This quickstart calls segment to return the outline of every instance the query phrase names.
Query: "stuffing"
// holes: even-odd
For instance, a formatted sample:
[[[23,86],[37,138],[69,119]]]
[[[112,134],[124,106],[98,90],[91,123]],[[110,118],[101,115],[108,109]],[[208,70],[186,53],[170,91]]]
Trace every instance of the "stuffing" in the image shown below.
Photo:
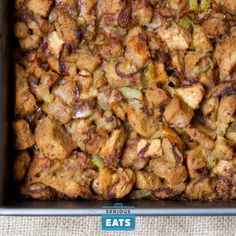
[[[163,154],[161,143],[161,141],[160,139],[156,139],[148,140],[141,139],[138,143],[137,146],[137,150],[138,156],[139,158],[155,157],[161,157]]]
[[[75,143],[71,140],[71,138],[61,126],[55,121],[47,117],[41,120],[37,125],[35,132],[35,140],[40,150],[44,155],[50,159],[63,159],[67,157],[75,147]]]
[[[207,34],[210,38],[215,38],[220,37],[224,35],[228,32],[229,28],[229,27],[226,21],[225,23],[225,16],[223,13],[219,12],[210,12],[210,14],[205,18],[203,18],[202,25],[201,23],[203,29]]]
[[[213,151],[213,155],[219,160],[229,160],[233,159],[234,155],[234,152],[232,148],[229,144],[227,140],[220,136],[218,136],[216,141],[215,143],[216,145],[214,150]]]
[[[26,5],[30,11],[31,10],[34,13],[40,15],[44,17],[48,16],[50,10],[53,3],[53,1],[51,0],[29,0]]]
[[[233,175],[235,175],[235,163],[231,160],[219,160],[215,167],[212,170],[212,175],[214,175],[226,177],[232,178]]]
[[[117,167],[118,164],[121,158],[121,152],[124,144],[126,140],[126,135],[123,129],[114,129],[109,137],[101,148],[100,153],[99,151],[100,156],[104,159],[105,166],[110,167]]]
[[[111,87],[116,87],[133,86],[137,86],[141,84],[141,74],[139,70],[136,65],[129,62],[105,62],[103,66],[105,72],[105,76],[108,82]]]
[[[99,20],[100,18],[100,26],[104,27],[109,25],[110,26],[117,26],[119,23],[119,19],[122,14],[123,6],[122,1],[118,0],[98,0],[97,4],[98,18]]]
[[[125,58],[130,61],[137,65],[139,67],[143,67],[150,55],[147,43],[147,37],[145,33],[142,29],[142,28],[137,26],[137,27],[132,28],[128,33],[125,40],[126,51],[125,52]]]
[[[13,170],[14,172],[14,179],[18,182],[22,181],[22,180],[25,176],[27,172],[27,170],[29,166],[31,159],[27,151],[22,151],[17,154],[15,159],[14,162]]]
[[[185,193],[188,198],[192,200],[212,200],[216,199],[216,194],[214,191],[214,182],[213,184],[210,178],[205,178],[203,179],[197,179],[193,180],[188,184],[186,188]]]
[[[54,87],[53,91],[53,95],[54,94],[59,97],[68,105],[72,105],[77,102],[77,101],[79,97],[79,89],[77,85],[76,81],[69,81],[65,83],[57,86],[58,87]]]
[[[208,163],[207,155],[205,155],[205,152],[200,149],[202,148],[196,147],[197,148],[193,149],[187,153],[187,166],[189,174],[190,177],[194,179],[195,178],[199,178],[202,176],[206,175],[209,168]]]
[[[61,50],[62,44],[63,46],[64,42],[61,36],[55,31],[51,32],[48,36],[47,45],[48,43],[48,48],[50,52],[51,53],[58,58]]]
[[[61,11],[55,11],[54,14],[56,14],[56,20],[55,25],[56,23],[56,29],[58,33],[62,36],[63,41],[67,44],[69,44],[73,48],[77,48],[81,41],[81,33],[77,23],[76,20],[75,20],[67,14],[65,14]]]
[[[144,25],[148,24],[151,20],[153,15],[152,9],[150,5],[149,1],[137,0],[138,1],[134,1],[132,5],[132,19],[140,25]]]
[[[236,124],[234,121],[229,127],[227,130],[226,137],[229,141],[230,139],[230,143],[231,141],[234,146],[236,143]]]
[[[91,12],[96,5],[98,1],[99,0],[80,0],[79,5],[80,10],[80,14],[81,16],[85,16]]]
[[[219,66],[220,74],[220,79],[223,80],[232,73],[234,68],[236,64],[236,47],[235,43],[236,35],[236,31],[235,29],[229,34],[231,35],[227,36],[221,41],[217,43],[215,51],[215,59],[216,59]]]
[[[30,198],[44,200],[50,200],[55,199],[56,195],[55,191],[51,188],[41,183],[34,183],[32,184],[24,185],[22,186],[20,191],[23,198]]]
[[[176,94],[188,105],[193,109],[195,109],[199,108],[199,105],[203,99],[204,95],[204,90],[203,86],[199,83],[198,83],[191,86],[187,87],[176,88]]]
[[[14,27],[14,32],[16,37],[19,38],[26,38],[28,35],[28,29],[27,25],[23,22],[17,22]]]
[[[143,156],[142,157],[138,156],[138,151],[137,146],[139,141],[136,139],[129,139],[128,141],[127,139],[126,145],[123,150],[122,159],[121,157],[121,162],[124,167],[133,169],[134,170],[139,170],[143,168],[148,162],[148,158],[147,158]]]
[[[147,138],[151,136],[157,131],[158,127],[158,126],[155,120],[155,117],[151,115],[148,113],[146,108],[141,104],[130,104],[127,108],[127,114],[128,120],[133,129],[142,136],[147,137]]]
[[[58,121],[59,121],[60,124],[64,124],[68,123],[71,119],[72,115],[72,112],[70,108],[64,104],[62,100],[58,97],[56,97],[53,102],[49,103],[46,103],[42,105],[42,110],[50,117]]]
[[[137,189],[154,190],[158,189],[161,185],[161,182],[159,178],[153,173],[145,171],[137,171],[136,176],[136,182],[135,186]]]
[[[229,12],[233,14],[235,14],[236,12],[236,5],[235,1],[231,0],[221,0],[219,1],[221,6],[223,6],[223,10],[224,9]]]
[[[202,27],[196,26],[194,27],[193,38],[193,45],[196,51],[202,52],[203,53],[207,53],[213,50],[213,48],[209,39]]]
[[[152,108],[160,107],[167,104],[169,101],[169,97],[167,93],[162,89],[158,88],[149,88],[151,89],[147,89],[145,93],[146,99],[149,107]]]
[[[103,44],[99,44],[95,45],[95,51],[104,59],[106,59],[118,57],[123,55],[124,51],[122,44],[117,40],[106,40],[109,42],[104,42]]]
[[[157,199],[169,199],[180,196],[182,194],[186,187],[184,183],[180,183],[180,184],[173,186],[169,185],[163,186],[155,190],[153,194],[156,200]]]
[[[135,182],[135,176],[134,172],[130,169],[126,169],[118,168],[118,169],[111,177],[111,183],[108,187],[108,196],[119,199],[122,198],[130,192]]]
[[[76,54],[74,59],[76,60],[77,67],[81,70],[85,69],[92,73],[93,72],[96,70],[99,65],[100,65],[101,61],[99,57],[95,55],[93,55],[91,51],[87,49],[79,49],[78,53]]]
[[[15,61],[15,86],[10,87],[15,89],[14,116],[9,109],[14,147],[12,162],[12,177],[16,191],[23,198],[45,200],[121,200],[125,199],[172,200],[227,200],[236,199],[236,164],[235,160],[236,136],[236,37],[235,0],[132,0],[15,0],[15,9],[13,23],[15,38],[12,57]]]
[[[191,36],[188,31],[187,31],[184,29],[173,23],[170,27],[166,28],[165,26],[161,26],[158,31],[158,33],[163,41],[164,41],[171,50],[185,50],[188,48],[189,48],[191,40]]]
[[[73,17],[77,17],[79,14],[79,7],[78,5],[79,1],[75,0],[55,0],[55,3],[56,7],[60,9],[66,13],[67,13]]]
[[[236,108],[236,95],[231,95],[233,96],[227,96],[222,98],[219,104],[219,106],[217,112],[217,123],[216,121],[217,129],[217,134],[221,136],[224,136],[228,127],[229,127],[230,123],[234,121],[233,115],[234,115]]]
[[[185,55],[184,59],[185,67],[185,72],[187,79],[193,81],[197,81],[197,78],[205,72],[207,72],[211,70],[213,66],[213,63],[211,59],[201,52],[199,51],[190,51]]]
[[[191,121],[191,120],[193,116],[193,110],[185,103],[179,99],[180,98],[174,97],[166,107],[163,116],[165,120],[165,121],[171,124],[180,128],[186,127]]]
[[[164,179],[166,182],[172,186],[179,184],[183,182],[187,179],[187,171],[185,166],[181,165],[176,166],[169,165],[168,161],[167,160],[157,159],[151,159],[148,166],[148,170],[153,172],[154,174],[160,178]]]
[[[23,117],[31,114],[36,110],[38,106],[37,105],[36,100],[30,90],[27,79],[27,75],[22,67],[18,65],[15,66],[16,80],[16,85],[15,104],[15,114],[19,116],[23,116]]]
[[[24,150],[33,146],[35,142],[34,137],[34,136],[31,131],[30,128],[29,124],[23,119],[19,119],[21,120],[18,120],[13,123],[13,127],[15,138],[15,148],[19,150]]]
[[[193,140],[197,142],[203,147],[210,150],[214,148],[215,146],[215,144],[213,140],[207,135],[200,131],[196,127],[192,126],[189,126],[184,128],[184,132]]]
[[[52,188],[64,194],[68,197],[73,199],[79,197],[88,198],[92,198],[92,193],[90,187],[90,185],[97,176],[97,172],[92,169],[81,170],[77,169],[76,170],[72,167],[65,168],[61,160],[55,160],[50,166],[46,168],[40,173],[38,177],[34,179],[34,182],[43,183],[43,184]]]

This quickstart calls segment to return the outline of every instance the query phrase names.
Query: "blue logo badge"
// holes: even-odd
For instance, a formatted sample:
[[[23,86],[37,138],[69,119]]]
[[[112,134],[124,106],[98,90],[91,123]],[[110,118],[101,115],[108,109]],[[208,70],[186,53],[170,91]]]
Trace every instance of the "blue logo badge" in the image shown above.
[[[117,203],[113,206],[104,206],[103,208],[105,209],[106,213],[102,215],[102,230],[109,231],[128,231],[135,230],[135,216],[132,212],[133,206],[125,206],[121,203]]]

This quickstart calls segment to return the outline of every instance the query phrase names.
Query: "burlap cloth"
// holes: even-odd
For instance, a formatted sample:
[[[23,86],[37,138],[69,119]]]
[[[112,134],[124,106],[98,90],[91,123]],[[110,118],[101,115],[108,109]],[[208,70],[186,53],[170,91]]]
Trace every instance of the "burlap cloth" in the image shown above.
[[[0,236],[68,236],[81,235],[85,236],[96,235],[126,235],[157,236],[162,235],[169,236],[193,236],[197,235],[218,236],[231,236],[236,235],[236,217],[136,217],[136,230],[132,232],[107,232],[101,231],[100,217],[0,217]]]

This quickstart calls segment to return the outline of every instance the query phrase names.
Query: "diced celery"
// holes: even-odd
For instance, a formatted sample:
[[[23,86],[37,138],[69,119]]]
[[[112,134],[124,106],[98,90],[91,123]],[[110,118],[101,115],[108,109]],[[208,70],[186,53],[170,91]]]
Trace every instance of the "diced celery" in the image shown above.
[[[100,169],[102,169],[104,167],[103,160],[101,157],[95,154],[93,154],[92,157],[92,163],[98,167]]]
[[[216,157],[213,155],[209,155],[207,159],[208,159],[208,162],[211,167],[214,167],[216,164]]]
[[[179,20],[178,25],[185,29],[188,29],[192,26],[193,22],[188,18],[190,17],[185,16],[183,17]]]
[[[119,89],[119,90],[125,98],[131,100],[133,99],[142,100],[142,95],[141,91],[138,90],[133,88],[127,87],[123,87]]]
[[[189,6],[191,11],[198,12],[198,0],[189,0]]]
[[[200,65],[198,68],[199,73],[203,73],[209,70],[210,69],[210,65],[208,64],[206,65]]]
[[[201,11],[205,12],[210,8],[211,4],[211,0],[201,0],[201,5],[200,3]]]

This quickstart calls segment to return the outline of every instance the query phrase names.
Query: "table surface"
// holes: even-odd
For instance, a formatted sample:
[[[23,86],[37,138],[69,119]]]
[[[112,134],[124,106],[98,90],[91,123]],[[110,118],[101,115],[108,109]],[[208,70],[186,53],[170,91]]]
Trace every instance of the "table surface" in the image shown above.
[[[101,224],[100,226],[101,218],[99,217],[0,217],[0,236],[68,236],[81,235],[85,236],[96,235],[128,235],[147,236],[149,235],[154,236],[158,235],[173,236],[177,235],[180,236],[197,236],[201,235],[214,236],[230,236],[236,235],[236,217],[136,217],[136,230],[133,232],[107,232],[101,231]]]

